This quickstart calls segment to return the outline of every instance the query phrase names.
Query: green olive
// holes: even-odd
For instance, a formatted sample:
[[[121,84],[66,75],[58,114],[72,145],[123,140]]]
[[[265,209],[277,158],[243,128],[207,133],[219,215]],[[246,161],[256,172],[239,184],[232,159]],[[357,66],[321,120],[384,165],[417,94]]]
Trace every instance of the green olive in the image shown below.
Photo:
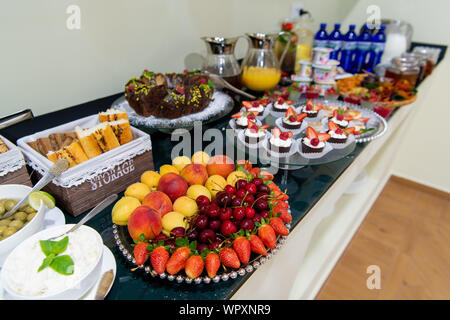
[[[3,232],[3,236],[6,238],[14,234],[15,232],[16,234],[17,229],[13,227],[9,227]]]
[[[9,227],[13,227],[17,229],[18,230],[22,228],[24,224],[23,223],[22,221],[18,220],[13,220],[13,222],[12,220],[8,226]]]
[[[34,213],[32,213],[27,216],[27,221],[30,221],[35,217],[36,213],[35,211]]]
[[[0,204],[0,216],[2,216],[5,212],[6,210],[4,204]]]
[[[0,235],[2,235],[7,228],[6,226],[0,226]]]
[[[5,203],[7,199],[0,199],[0,204],[4,205],[4,203]]]
[[[0,226],[8,226],[12,219],[10,217],[5,219],[0,220]]]
[[[5,209],[8,211],[12,210],[17,203],[17,201],[13,200],[7,200],[4,205],[5,205]]]
[[[13,215],[13,219],[17,220],[24,221],[26,220],[28,215],[27,214],[27,213],[20,211],[17,212]]]
[[[36,210],[32,209],[34,208],[28,207],[24,210],[27,214],[31,214],[36,212]]]

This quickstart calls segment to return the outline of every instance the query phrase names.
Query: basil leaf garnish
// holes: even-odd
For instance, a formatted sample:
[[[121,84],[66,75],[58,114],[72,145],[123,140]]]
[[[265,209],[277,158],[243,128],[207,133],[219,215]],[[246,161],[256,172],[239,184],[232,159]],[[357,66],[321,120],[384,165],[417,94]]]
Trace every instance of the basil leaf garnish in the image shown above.
[[[38,269],[38,272],[42,271],[44,269],[50,265],[53,261],[55,257],[55,254],[51,253],[50,253],[43,261],[41,265]]]
[[[67,249],[68,242],[69,240],[67,235],[66,237],[58,241],[51,241],[43,240],[45,241],[40,241],[40,245],[43,252],[46,256],[50,255],[52,253],[56,255],[59,254],[63,252]]]
[[[58,256],[62,253],[67,249],[69,240],[68,236],[58,241],[50,241],[46,240],[40,241],[40,245],[42,250],[46,257],[43,261],[41,265],[38,269],[38,273],[47,267],[49,267],[60,274],[67,275],[72,275],[74,271],[74,263],[72,259],[69,255]]]
[[[74,272],[74,263],[72,259],[69,255],[62,255],[54,258],[50,265],[50,269],[51,268],[55,271],[63,275],[72,275]]]

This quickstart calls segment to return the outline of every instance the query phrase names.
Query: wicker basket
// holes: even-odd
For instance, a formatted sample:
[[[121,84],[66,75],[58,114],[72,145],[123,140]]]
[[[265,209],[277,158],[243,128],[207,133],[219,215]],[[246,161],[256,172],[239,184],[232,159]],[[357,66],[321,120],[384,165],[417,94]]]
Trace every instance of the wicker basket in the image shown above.
[[[43,189],[55,197],[57,205],[73,216],[77,216],[92,208],[110,194],[122,192],[131,184],[139,180],[143,172],[154,168],[150,136],[146,133],[131,126],[133,137],[132,141],[71,168],[63,173],[59,178],[54,180]],[[19,139],[17,143],[22,150],[28,165],[34,170],[32,177],[34,183],[40,179],[44,173],[48,171],[52,162],[30,147],[27,143],[56,132],[69,132],[78,125],[82,127],[90,127],[98,121],[98,116],[94,115],[81,119]]]
[[[0,184],[15,184],[26,185],[31,187],[32,185],[25,163],[25,161],[22,152],[11,142],[2,136],[0,138],[10,150],[0,155]],[[11,163],[17,163],[18,165],[11,167]]]

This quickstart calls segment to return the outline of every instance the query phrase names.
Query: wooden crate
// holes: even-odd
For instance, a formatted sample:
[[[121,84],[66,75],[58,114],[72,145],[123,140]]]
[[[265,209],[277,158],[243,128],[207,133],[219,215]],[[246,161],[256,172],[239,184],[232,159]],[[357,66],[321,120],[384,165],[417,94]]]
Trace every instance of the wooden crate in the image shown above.
[[[80,185],[66,188],[51,183],[42,190],[49,192],[55,197],[57,206],[62,208],[73,216],[77,216],[94,207],[106,197],[114,193],[119,193],[125,190],[131,183],[139,182],[142,173],[148,170],[153,170],[154,166],[153,162],[152,149],[140,155],[138,155],[131,159],[125,161],[120,165],[116,166],[115,168],[97,176],[95,179],[86,181]],[[42,176],[37,174],[36,181]]]
[[[33,186],[28,173],[26,166],[24,165],[18,170],[9,173],[3,176],[0,176],[0,185],[9,184],[17,184],[24,185],[32,187]]]

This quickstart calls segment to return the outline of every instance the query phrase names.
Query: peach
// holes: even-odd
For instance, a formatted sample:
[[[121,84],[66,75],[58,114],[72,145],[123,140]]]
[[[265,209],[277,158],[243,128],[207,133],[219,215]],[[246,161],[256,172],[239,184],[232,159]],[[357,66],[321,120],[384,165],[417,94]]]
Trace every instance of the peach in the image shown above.
[[[159,212],[149,207],[145,206],[139,206],[133,211],[128,220],[128,231],[130,235],[133,240],[139,240],[142,234],[146,240],[150,240],[154,238],[161,233],[162,229],[162,223],[161,216]]]
[[[201,164],[189,164],[183,168],[180,174],[187,182],[189,186],[194,185],[204,185],[206,181],[208,178],[208,173],[206,167]]]
[[[175,173],[167,173],[160,178],[158,185],[158,190],[163,192],[168,195],[172,202],[178,198],[182,196],[186,195],[187,189],[188,189],[188,185],[185,179],[179,175]]]
[[[159,212],[162,218],[166,213],[167,213],[173,210],[172,203],[169,197],[164,193],[160,191],[153,191],[148,194],[145,197],[142,202],[142,205],[147,206]]]
[[[206,167],[209,176],[215,175],[219,175],[225,178],[226,179],[229,174],[234,171],[235,167],[234,163],[232,159],[225,155],[217,155],[210,158]]]

